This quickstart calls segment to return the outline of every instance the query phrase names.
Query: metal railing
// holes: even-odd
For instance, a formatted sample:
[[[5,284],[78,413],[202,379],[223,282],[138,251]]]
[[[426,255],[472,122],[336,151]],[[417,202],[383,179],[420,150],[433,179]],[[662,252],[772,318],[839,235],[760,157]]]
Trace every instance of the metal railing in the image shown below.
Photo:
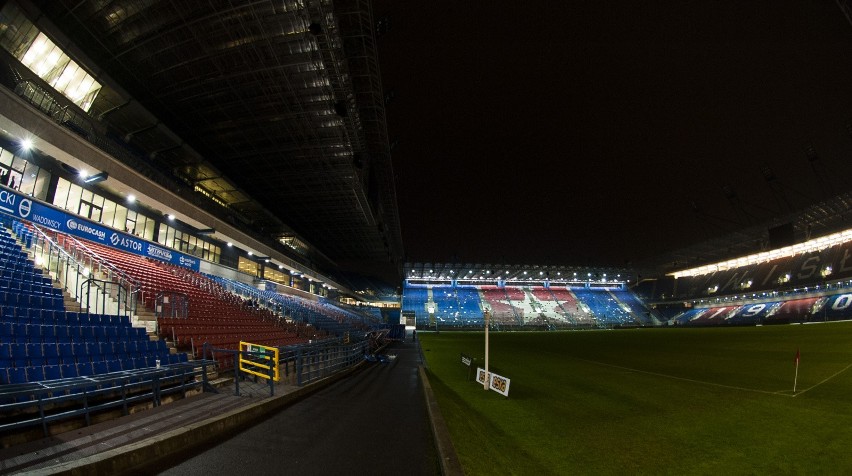
[[[141,402],[151,402],[154,407],[160,406],[165,395],[179,393],[186,397],[187,392],[196,388],[209,389],[206,372],[211,361],[194,361],[144,369],[115,372],[91,376],[18,384],[3,385],[0,390],[0,434],[31,427],[41,426],[45,436],[49,436],[48,424],[56,422],[65,421],[83,417],[87,426],[91,424],[93,414],[112,409],[120,408],[123,415],[129,414],[129,405]]]
[[[32,242],[30,248],[36,262],[56,282],[76,300],[81,303],[81,307],[91,312],[90,307],[94,305],[96,309],[109,309],[108,314],[131,316],[135,314],[137,307],[139,285],[113,266],[98,258],[82,244],[67,236],[46,232],[37,226],[32,224]],[[60,237],[65,246],[58,244]],[[108,305],[109,300],[115,301]]]

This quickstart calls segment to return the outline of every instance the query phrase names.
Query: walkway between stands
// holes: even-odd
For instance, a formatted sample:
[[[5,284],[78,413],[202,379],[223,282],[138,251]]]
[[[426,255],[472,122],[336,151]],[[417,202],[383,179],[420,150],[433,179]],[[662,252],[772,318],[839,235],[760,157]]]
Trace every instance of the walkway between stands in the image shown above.
[[[0,450],[0,473],[14,472],[41,473],[72,472],[82,474],[116,474],[126,471],[182,475],[248,472],[272,472],[266,474],[390,474],[433,475],[441,472],[418,371],[420,357],[418,346],[410,341],[390,345],[386,353],[394,357],[387,363],[366,363],[362,369],[318,390],[318,384],[301,387],[279,385],[273,398],[237,397],[227,393],[201,395],[119,419],[27,444]],[[157,459],[177,448],[187,448],[211,436],[206,448],[188,453],[180,453],[166,461]]]

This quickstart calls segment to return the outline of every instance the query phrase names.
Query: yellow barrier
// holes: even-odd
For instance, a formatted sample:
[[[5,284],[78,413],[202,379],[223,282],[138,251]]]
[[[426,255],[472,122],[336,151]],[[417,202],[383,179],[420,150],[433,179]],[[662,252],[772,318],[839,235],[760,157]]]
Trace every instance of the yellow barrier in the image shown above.
[[[239,370],[262,378],[269,379],[269,369],[274,368],[273,379],[276,383],[280,380],[279,365],[279,352],[277,348],[240,341],[239,346],[240,353],[239,360]],[[252,356],[247,357],[241,352],[266,352],[271,350],[274,355]],[[255,369],[262,369],[266,371],[264,372]]]

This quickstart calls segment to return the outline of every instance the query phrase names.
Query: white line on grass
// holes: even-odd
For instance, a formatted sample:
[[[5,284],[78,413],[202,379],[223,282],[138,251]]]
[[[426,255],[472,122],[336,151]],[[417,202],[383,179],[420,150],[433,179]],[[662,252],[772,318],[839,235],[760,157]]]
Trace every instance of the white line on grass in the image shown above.
[[[850,368],[852,365],[851,363],[844,368],[826,378],[810,387],[794,394],[793,397],[800,395],[807,392],[816,387],[823,384],[836,377]]]
[[[607,367],[615,368],[632,372],[639,373],[688,382],[705,385],[718,387],[758,393],[770,395],[779,395],[791,397],[796,395],[785,395],[782,393],[750,388],[728,385],[712,382],[698,380],[660,373],[632,368],[574,357],[578,360]],[[814,387],[811,387],[806,390],[798,393],[800,394]],[[824,382],[820,382],[818,385]]]

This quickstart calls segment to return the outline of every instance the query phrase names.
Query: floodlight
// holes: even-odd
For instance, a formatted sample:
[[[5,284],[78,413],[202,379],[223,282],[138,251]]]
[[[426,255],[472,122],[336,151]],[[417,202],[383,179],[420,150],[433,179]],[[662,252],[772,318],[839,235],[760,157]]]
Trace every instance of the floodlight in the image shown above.
[[[89,177],[84,177],[84,183],[88,184],[92,184],[104,181],[108,178],[108,172],[101,172],[96,174],[88,176]],[[81,177],[83,174],[81,171]]]

